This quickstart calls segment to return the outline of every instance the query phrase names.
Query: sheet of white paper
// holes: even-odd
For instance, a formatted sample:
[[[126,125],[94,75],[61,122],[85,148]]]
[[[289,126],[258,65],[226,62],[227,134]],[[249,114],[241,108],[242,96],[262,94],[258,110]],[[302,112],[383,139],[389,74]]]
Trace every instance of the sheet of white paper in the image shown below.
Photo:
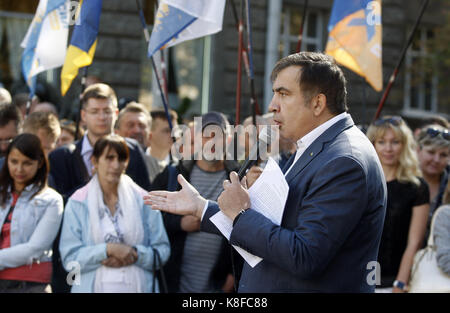
[[[251,208],[262,214],[278,225],[280,225],[284,210],[284,207],[287,199],[289,188],[284,175],[276,162],[270,157],[263,172],[251,187],[249,190],[251,204]],[[229,241],[233,226],[232,225],[232,220],[220,211],[210,218],[211,221]],[[236,249],[250,266],[254,267],[263,259],[254,255],[234,245],[235,249]]]
[[[210,218],[211,221],[228,240],[230,240],[230,237],[233,226],[232,225],[232,220],[221,211],[220,211],[214,215]],[[233,246],[236,250],[244,259],[251,267],[255,266],[263,259],[254,255],[235,245]]]
[[[261,175],[249,189],[249,192],[251,204],[251,208],[257,211],[267,217],[275,224],[280,225],[282,218],[285,204],[287,199],[289,188],[285,177],[277,163],[270,157],[269,160]]]

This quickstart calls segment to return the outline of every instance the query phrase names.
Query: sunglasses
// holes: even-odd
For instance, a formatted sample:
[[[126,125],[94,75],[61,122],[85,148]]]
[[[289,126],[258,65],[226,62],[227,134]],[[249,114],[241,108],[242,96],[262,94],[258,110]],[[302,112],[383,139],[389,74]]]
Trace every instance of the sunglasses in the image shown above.
[[[428,129],[424,130],[421,137],[423,138],[427,135],[432,138],[437,137],[435,136],[441,135],[442,138],[448,141],[450,141],[450,134],[448,130],[444,130],[442,131],[435,128],[426,128]]]
[[[403,119],[399,116],[391,116],[393,117],[389,117],[381,118],[373,122],[373,123],[374,126],[378,126],[383,125],[387,123],[391,124],[395,126],[399,126],[401,124],[402,120]]]

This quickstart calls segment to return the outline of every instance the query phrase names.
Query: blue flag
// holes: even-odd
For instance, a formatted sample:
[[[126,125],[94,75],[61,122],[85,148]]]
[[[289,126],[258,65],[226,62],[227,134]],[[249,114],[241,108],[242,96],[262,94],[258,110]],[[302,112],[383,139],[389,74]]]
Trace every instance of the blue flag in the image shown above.
[[[21,62],[23,75],[30,90],[30,96],[34,96],[36,84],[36,75],[43,71],[63,65],[67,44],[69,20],[69,0],[41,0],[39,4],[35,15],[24,39],[21,45],[24,49]]]
[[[161,0],[159,6],[156,17],[148,48],[148,56],[150,57],[158,50],[175,45],[184,41],[190,40],[212,34],[220,31],[222,27],[223,16],[225,4],[225,0],[192,0],[188,1],[182,0]]]

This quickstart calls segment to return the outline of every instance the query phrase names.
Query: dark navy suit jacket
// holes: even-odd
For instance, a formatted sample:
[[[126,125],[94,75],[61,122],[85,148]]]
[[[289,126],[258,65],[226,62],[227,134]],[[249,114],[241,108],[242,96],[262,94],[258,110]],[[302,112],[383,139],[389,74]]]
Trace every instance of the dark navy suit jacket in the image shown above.
[[[245,262],[239,285],[239,292],[373,292],[375,287],[373,274],[383,227],[386,205],[387,194],[383,171],[373,146],[363,133],[356,127],[350,117],[346,117],[330,127],[310,145],[295,164],[286,177],[290,189],[285,207],[281,225],[277,225],[251,208],[241,215],[233,228],[230,239],[231,244],[239,246],[253,254],[264,258],[254,269]],[[218,232],[208,219],[219,210],[217,203],[210,202],[202,221],[202,231]]]

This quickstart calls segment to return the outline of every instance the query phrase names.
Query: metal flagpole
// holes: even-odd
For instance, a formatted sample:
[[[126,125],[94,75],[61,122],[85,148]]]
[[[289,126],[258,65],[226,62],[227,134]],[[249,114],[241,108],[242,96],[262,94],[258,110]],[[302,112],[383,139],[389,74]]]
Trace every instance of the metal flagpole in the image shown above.
[[[296,51],[297,53],[300,52],[302,43],[303,35],[303,31],[306,18],[307,14],[308,2],[308,0],[305,0],[303,8],[303,13],[302,20],[299,32],[298,42],[297,44]]]
[[[153,56],[150,56],[152,65],[156,78],[158,88],[160,92],[165,111],[169,125],[169,126],[172,131],[173,127],[172,122],[170,116],[168,108],[168,104],[166,100],[165,94],[162,88],[159,75]],[[142,7],[139,0],[136,0],[137,5],[140,19],[142,26],[146,42],[149,43],[150,39],[150,35],[148,31],[143,11]]]
[[[408,40],[406,44],[403,48],[400,58],[390,78],[387,86],[380,102],[375,115],[374,120],[378,119],[380,115],[386,100],[394,83],[404,59],[407,51],[413,40],[414,35],[417,29],[424,12],[428,4],[429,0],[424,0],[422,4],[421,10],[413,28],[409,36]]]
[[[251,103],[253,109],[253,106],[256,114],[261,114],[257,100],[255,87],[254,86],[253,58],[253,52],[250,24],[251,26],[249,12],[247,12],[247,34],[248,54],[244,45],[242,48],[242,56],[244,63],[248,79],[250,89]],[[240,22],[237,16],[237,12],[236,7],[234,0],[230,0],[233,16],[235,20],[236,29],[239,31]],[[247,6],[249,9],[249,4]]]
[[[88,66],[81,68],[82,73],[81,82],[81,91],[78,101],[79,99],[79,106],[76,122],[75,141],[76,140],[80,139],[78,137],[80,124],[81,114],[82,105],[81,96],[86,88],[86,83],[88,71]]]
[[[245,0],[241,0],[241,16],[239,20],[238,47],[238,59],[237,78],[236,101],[236,108],[235,125],[241,124],[240,123],[240,115],[241,93],[241,83],[242,65],[243,43],[243,17],[244,13],[243,6],[243,1]]]
[[[246,11],[247,31],[248,63],[248,67],[247,74],[249,79],[250,91],[250,96],[251,94],[250,100],[252,111],[252,115],[253,123],[256,127],[256,114],[260,114],[259,107],[257,102],[254,84],[254,78],[253,57],[253,53],[252,38],[250,18],[250,5],[249,0],[246,0]]]

